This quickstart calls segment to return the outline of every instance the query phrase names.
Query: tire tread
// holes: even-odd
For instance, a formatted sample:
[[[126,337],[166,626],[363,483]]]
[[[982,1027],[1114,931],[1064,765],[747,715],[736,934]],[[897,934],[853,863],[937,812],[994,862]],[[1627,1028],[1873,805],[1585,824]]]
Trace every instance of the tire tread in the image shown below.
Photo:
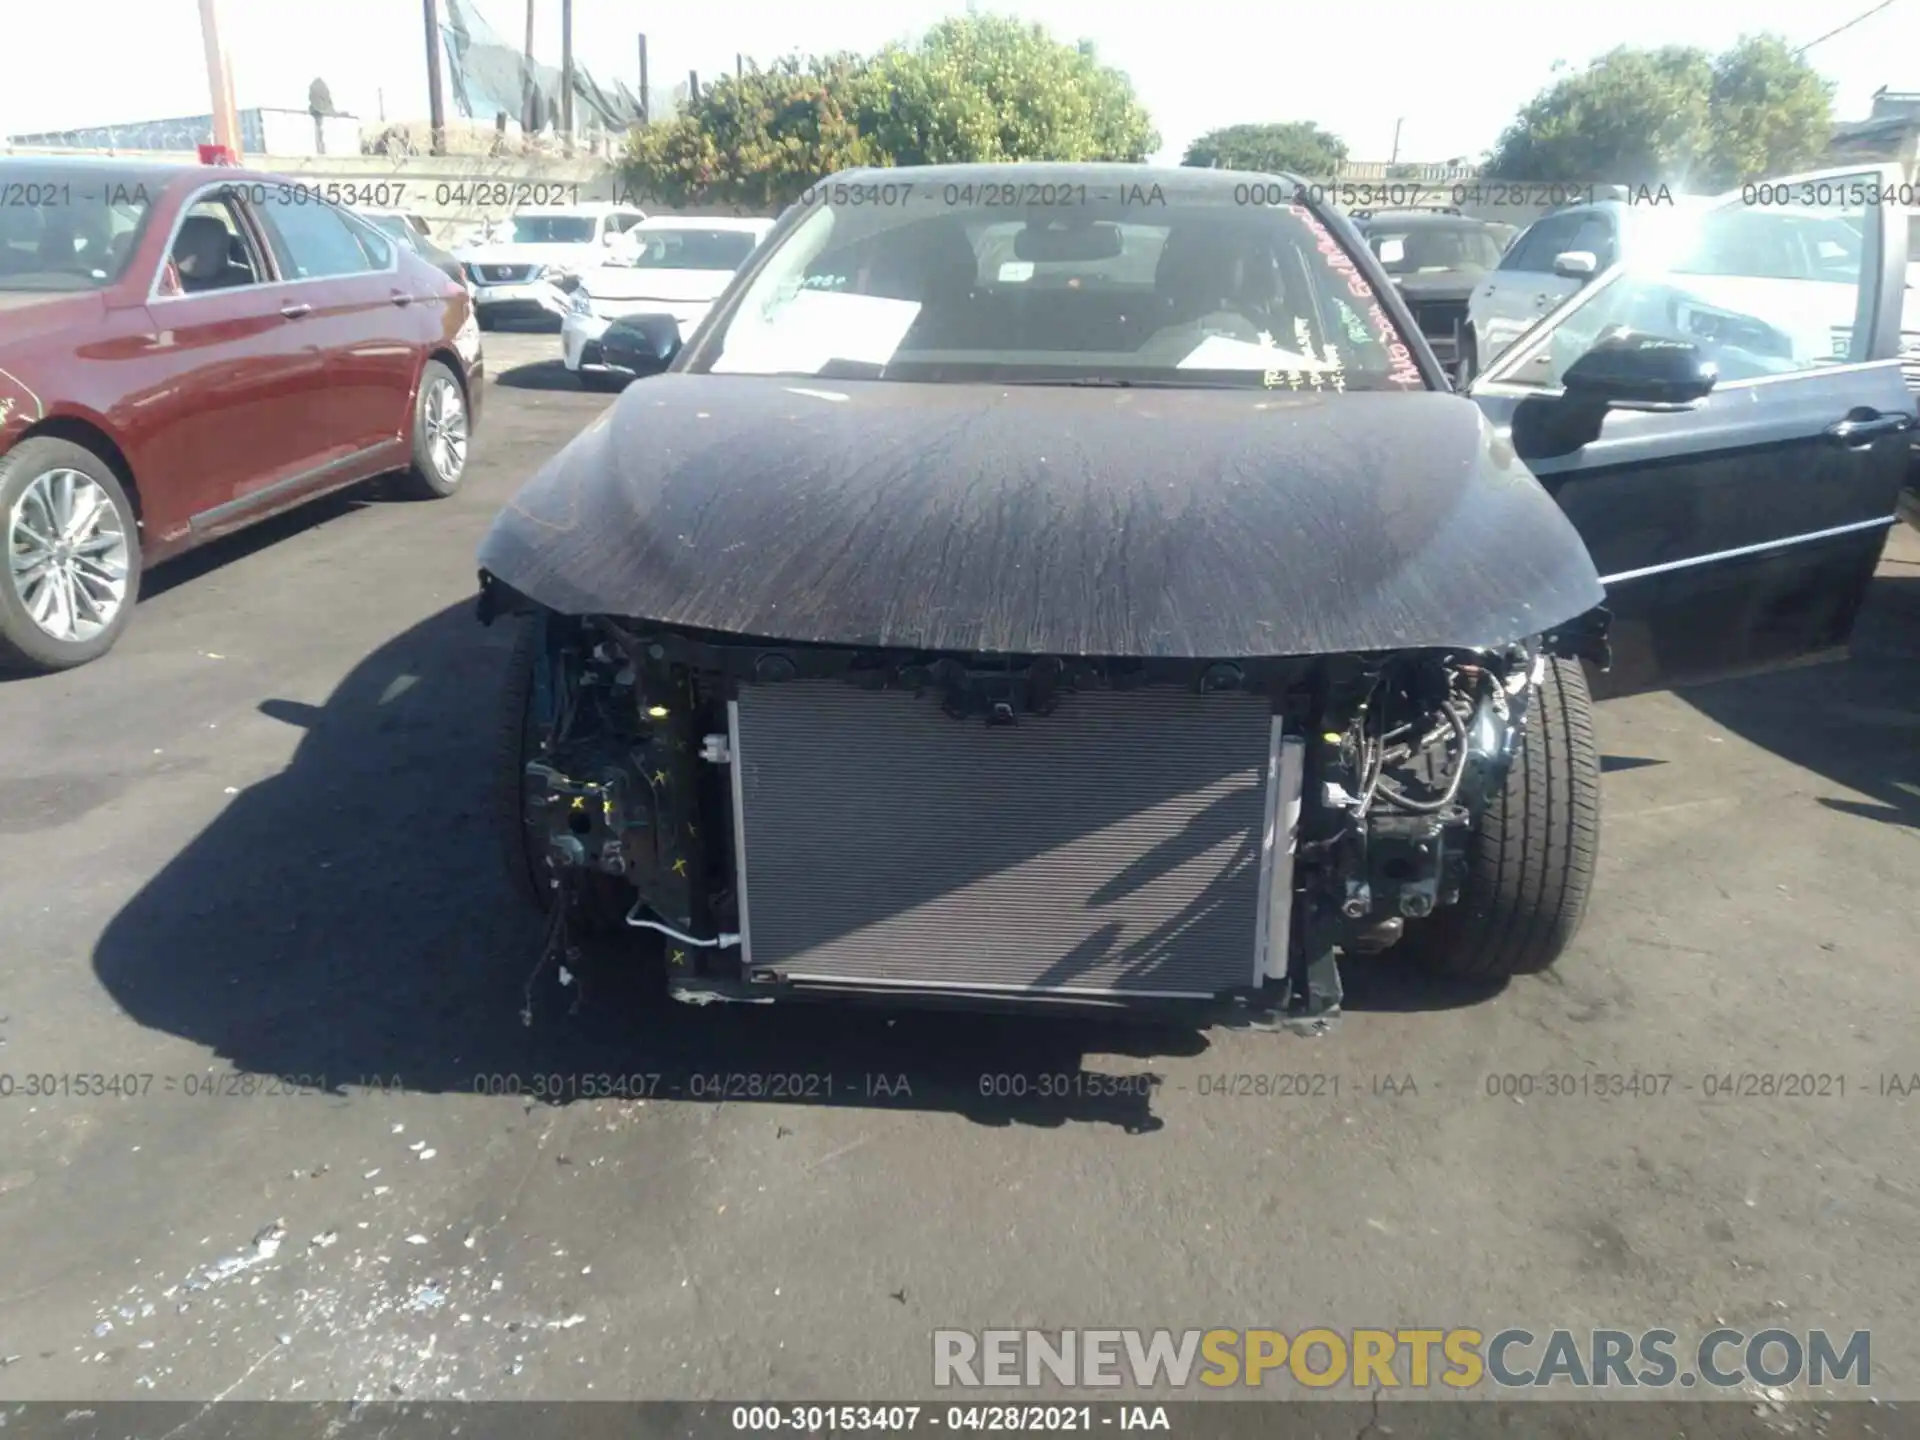
[[[1467,881],[1459,904],[1431,918],[1410,940],[1415,954],[1442,970],[1461,977],[1483,979],[1538,973],[1551,967],[1577,933],[1588,903],[1598,856],[1600,824],[1599,758],[1588,688],[1578,661],[1554,658],[1549,660],[1505,784],[1486,809],[1469,858]]]

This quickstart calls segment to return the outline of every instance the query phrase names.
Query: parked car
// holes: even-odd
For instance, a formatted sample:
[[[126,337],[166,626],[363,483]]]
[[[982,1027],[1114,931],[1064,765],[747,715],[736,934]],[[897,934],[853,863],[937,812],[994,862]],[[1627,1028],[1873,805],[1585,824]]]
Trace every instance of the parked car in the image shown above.
[[[484,377],[479,335],[464,289],[368,222],[313,197],[310,187],[240,169],[116,160],[0,158],[0,384],[0,512],[8,531],[9,570],[0,580],[0,664],[47,671],[86,663],[112,647],[132,615],[144,568],[314,497],[387,471],[406,469],[413,494],[445,497],[460,486]]]
[[[670,317],[684,338],[692,334],[737,271],[773,226],[772,220],[723,218],[654,218],[640,222],[628,231],[618,259],[584,272],[569,296],[561,333],[563,362],[590,388],[620,388],[634,372],[607,357],[600,344],[611,322],[628,316],[650,313]]]
[[[1452,368],[1457,364],[1460,337],[1465,327],[1468,297],[1484,275],[1497,266],[1509,235],[1501,235],[1505,227],[1450,212],[1410,210],[1371,213],[1361,227],[1367,242],[1408,303],[1417,324],[1443,365]]]
[[[1641,267],[1673,263],[1675,249],[1692,247],[1685,263],[1700,295],[1720,299],[1737,312],[1749,307],[1754,287],[1774,287],[1780,294],[1823,295],[1798,341],[1826,356],[1845,348],[1853,324],[1844,299],[1863,260],[1864,237],[1857,221],[1828,210],[1800,205],[1756,206],[1729,195],[1718,202],[1695,197],[1675,206],[1645,207],[1605,201],[1545,216],[1517,240],[1497,270],[1485,276],[1471,298],[1459,372],[1466,379],[1614,263]],[[1903,348],[1920,348],[1920,291],[1906,289],[1900,322]],[[1717,212],[1708,246],[1695,245],[1699,214]],[[1908,242],[1894,242],[1903,255]]]
[[[1754,313],[1693,330],[1687,274],[1613,268],[1458,395],[1375,253],[1296,178],[1121,165],[991,165],[873,170],[836,176],[781,220],[665,374],[634,388],[526,483],[481,544],[481,620],[517,617],[500,721],[499,822],[511,882],[545,912],[558,953],[590,933],[662,945],[670,993],[691,1003],[842,997],[1013,1008],[1201,1006],[1325,1016],[1339,1004],[1339,958],[1400,945],[1420,964],[1484,979],[1550,967],[1580,926],[1598,849],[1600,786],[1587,665],[1607,694],[1789,663],[1844,645],[1886,539],[1916,411],[1895,357],[1898,280],[1862,260],[1844,366],[1792,343],[1826,293],[1754,289]],[[1899,220],[1873,205],[1858,218],[1880,256]],[[1570,362],[1536,365],[1562,329],[1587,337]],[[1030,193],[1075,195],[1069,212],[994,203]],[[1004,225],[1017,230],[991,273],[979,248]],[[1238,205],[1235,194],[1297,192],[1293,205]]]
[[[532,320],[565,316],[565,292],[580,273],[599,266],[621,246],[624,233],[647,218],[644,210],[604,202],[519,211],[510,218],[508,238],[499,241],[483,240],[461,248],[458,253],[473,283],[480,326],[487,330],[503,320]]]
[[[473,287],[465,266],[451,251],[442,246],[433,238],[431,228],[423,217],[416,214],[361,209],[355,212],[373,224],[393,239],[405,245],[458,283],[472,295]]]

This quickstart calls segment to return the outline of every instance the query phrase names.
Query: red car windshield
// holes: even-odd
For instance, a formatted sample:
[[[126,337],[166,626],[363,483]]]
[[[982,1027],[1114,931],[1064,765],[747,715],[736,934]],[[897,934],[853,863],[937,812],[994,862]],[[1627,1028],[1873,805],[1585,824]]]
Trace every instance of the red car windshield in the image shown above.
[[[144,172],[75,165],[0,161],[0,291],[76,291],[102,288],[120,279],[151,211],[160,183]]]

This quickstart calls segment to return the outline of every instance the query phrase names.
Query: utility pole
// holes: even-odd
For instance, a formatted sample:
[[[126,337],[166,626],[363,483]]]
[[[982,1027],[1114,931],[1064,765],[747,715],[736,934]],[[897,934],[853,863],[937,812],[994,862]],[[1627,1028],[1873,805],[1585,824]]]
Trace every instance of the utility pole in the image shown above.
[[[647,38],[644,33],[638,36],[639,80],[639,96],[642,124],[650,123],[651,116],[647,43]]]
[[[573,0],[561,0],[562,24],[562,93],[560,99],[560,128],[566,144],[570,147],[574,136],[574,85],[572,20]]]
[[[1389,164],[1397,163],[1400,146],[1401,129],[1404,123],[1404,117],[1396,119],[1391,155]]]
[[[233,100],[232,78],[220,39],[218,20],[218,0],[199,0],[199,5],[211,101],[213,141],[216,146],[224,147],[236,162],[241,158],[242,150],[237,114]]]
[[[535,82],[534,60],[535,0],[526,0],[526,16],[523,70],[522,123],[524,132],[530,135],[534,128],[534,111],[533,98]]]
[[[736,54],[736,79],[742,78],[744,74],[744,62],[743,57],[738,51]]]
[[[688,73],[689,77],[689,102],[697,102],[699,98],[699,80],[697,72],[691,69]]]
[[[445,148],[445,121],[441,64],[441,44],[437,0],[423,0],[426,35],[426,57],[429,91],[430,153],[435,156],[443,155]]]

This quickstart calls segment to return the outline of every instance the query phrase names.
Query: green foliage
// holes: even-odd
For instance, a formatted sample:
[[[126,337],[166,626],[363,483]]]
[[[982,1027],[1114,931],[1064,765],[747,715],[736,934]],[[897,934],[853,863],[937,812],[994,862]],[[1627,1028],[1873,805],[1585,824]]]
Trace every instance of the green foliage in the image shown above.
[[[890,46],[873,59],[862,84],[861,125],[895,164],[1032,160],[1140,162],[1159,146],[1159,137],[1125,75],[1100,63],[1090,41],[1069,46],[1051,39],[1043,27],[1011,17],[971,15],[941,21],[915,47]]]
[[[1802,168],[1823,151],[1831,132],[1831,86],[1775,36],[1749,36],[1716,58],[1695,47],[1617,48],[1535,96],[1501,136],[1486,166],[1490,176],[1519,180],[1576,183],[1598,180],[1638,185],[1666,183],[1698,191],[1722,190],[1748,180]]]
[[[1798,57],[1777,36],[1746,36],[1715,60],[1711,100],[1712,125],[1707,152],[1709,177],[1717,188],[1730,189],[1748,181],[1810,167],[1823,155],[1833,129],[1831,104],[1834,87]]]
[[[1244,123],[1213,130],[1193,141],[1181,162],[1186,166],[1272,172],[1287,171],[1310,177],[1333,176],[1349,154],[1344,141],[1309,121],[1270,123]]]
[[[1159,138],[1125,75],[1099,62],[1090,43],[1062,45],[1037,26],[1007,17],[969,15],[944,21],[913,46],[892,45],[873,56],[791,57],[767,69],[718,80],[671,121],[637,129],[630,135],[622,167],[628,187],[673,204],[719,204],[768,210],[789,203],[814,181],[836,171],[864,166],[972,161],[1141,161],[1160,145]]]
[[[675,205],[716,204],[748,209],[775,209],[791,202],[815,179],[838,170],[885,163],[880,151],[860,131],[850,111],[865,65],[851,55],[786,59],[769,68],[713,82],[672,121],[636,128],[629,136],[622,169],[628,187]]]

